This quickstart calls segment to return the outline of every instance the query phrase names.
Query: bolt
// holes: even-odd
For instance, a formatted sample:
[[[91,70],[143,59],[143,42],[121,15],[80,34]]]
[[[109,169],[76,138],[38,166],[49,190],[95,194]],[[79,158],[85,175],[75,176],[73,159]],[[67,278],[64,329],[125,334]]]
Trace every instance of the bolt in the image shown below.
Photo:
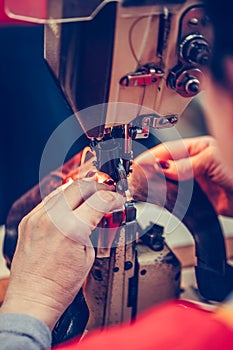
[[[199,85],[196,83],[194,82],[189,85],[189,90],[194,93],[198,92],[199,90]]]
[[[126,261],[124,265],[124,267],[125,271],[130,270],[133,266],[132,262],[128,261]]]
[[[198,18],[193,17],[193,18],[190,19],[188,23],[193,26],[194,26],[198,25],[199,21]]]

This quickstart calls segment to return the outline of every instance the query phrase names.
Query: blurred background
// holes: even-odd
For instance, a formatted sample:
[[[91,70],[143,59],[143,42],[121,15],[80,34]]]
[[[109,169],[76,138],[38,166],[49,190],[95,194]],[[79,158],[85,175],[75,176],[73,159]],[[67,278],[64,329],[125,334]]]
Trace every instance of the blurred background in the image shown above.
[[[3,224],[12,203],[20,196],[39,181],[39,167],[41,155],[44,147],[50,135],[60,123],[72,114],[53,78],[46,63],[43,58],[43,26],[37,25],[13,25],[6,22],[0,26],[0,111],[1,115],[0,158],[1,169],[0,182],[0,224]],[[66,131],[57,144],[57,155],[69,140],[69,130]],[[60,165],[54,156],[53,162],[49,165],[48,172]],[[70,156],[83,147],[79,145],[71,151]],[[81,143],[85,146],[85,137]]]

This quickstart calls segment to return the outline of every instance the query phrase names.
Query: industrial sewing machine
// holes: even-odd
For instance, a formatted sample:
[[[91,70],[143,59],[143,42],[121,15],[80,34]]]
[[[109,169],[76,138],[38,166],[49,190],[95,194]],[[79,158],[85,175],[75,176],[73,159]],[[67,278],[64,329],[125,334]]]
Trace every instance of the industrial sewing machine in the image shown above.
[[[95,163],[97,169],[108,174],[116,185],[116,190],[127,196],[128,184],[127,179],[130,173],[133,157],[133,144],[149,137],[150,129],[155,129],[162,133],[164,128],[172,128],[177,122],[180,115],[193,96],[199,93],[205,87],[205,76],[211,51],[212,36],[211,25],[199,0],[94,0],[68,0],[26,1],[6,0],[6,11],[13,17],[45,24],[45,58],[64,95],[74,112],[90,142],[91,149],[96,158]],[[92,240],[96,250],[96,259],[83,290],[89,313],[81,328],[77,324],[75,316],[78,306],[64,315],[55,328],[55,343],[77,335],[83,327],[91,329],[134,320],[139,312],[157,303],[179,296],[181,265],[164,240],[162,226],[152,222],[145,233],[137,223],[136,197],[128,199],[123,210],[106,215],[92,235]],[[227,265],[223,236],[215,214],[207,199],[194,183],[194,196],[190,196],[190,206],[180,204],[182,216],[178,210],[175,214],[183,220],[193,235],[196,243],[197,259],[196,277],[200,291],[206,298],[222,300],[232,287],[232,269]],[[168,181],[164,202],[157,203],[172,211],[177,197],[177,184]],[[17,236],[17,226],[8,223],[6,231],[5,255],[9,257],[9,235]],[[194,206],[202,202],[202,212],[196,211]],[[111,229],[115,231],[114,237],[110,242],[108,234]]]

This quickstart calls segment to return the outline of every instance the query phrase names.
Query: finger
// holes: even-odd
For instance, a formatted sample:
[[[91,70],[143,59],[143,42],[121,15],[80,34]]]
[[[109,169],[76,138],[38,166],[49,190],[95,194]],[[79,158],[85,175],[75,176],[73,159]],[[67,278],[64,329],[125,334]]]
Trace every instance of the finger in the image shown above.
[[[183,158],[189,155],[188,148],[189,144],[189,140],[183,141],[185,140],[175,140],[177,141],[172,141],[161,144],[156,147],[153,148],[153,156],[157,158],[167,160],[167,159],[174,160],[178,159]]]
[[[114,190],[114,186],[109,186],[105,184],[100,184],[90,179],[85,179],[81,180],[77,180],[68,186],[67,186],[60,191],[58,191],[55,195],[50,197],[49,200],[44,202],[48,211],[52,206],[57,205],[57,203],[63,201],[63,206],[65,205],[72,210],[76,208],[87,199],[94,193],[100,190],[105,191]]]
[[[75,210],[75,213],[83,218],[95,226],[98,224],[103,215],[112,211],[116,209],[122,208],[125,202],[125,200],[123,196],[115,192],[105,191],[100,190],[87,199],[80,207]]]
[[[135,162],[144,164],[153,163],[160,160],[176,160],[196,155],[205,149],[211,144],[213,143],[213,138],[208,136],[202,136],[204,137],[193,138],[189,138],[181,140],[169,141],[154,147],[150,150],[143,153],[135,159]]]
[[[167,160],[168,167],[163,169],[164,175],[168,178],[178,181],[182,181],[192,179],[190,178],[201,176],[205,174],[207,170],[210,166],[212,159],[210,155],[209,149],[208,148],[203,151],[191,157],[180,159],[175,161],[171,160]]]
[[[151,164],[156,163],[159,159],[168,160],[175,160],[189,155],[188,150],[185,144],[182,140],[178,140],[176,141],[168,142],[161,144],[160,144],[145,152],[138,156],[135,160],[136,163],[141,164]]]
[[[119,194],[115,192],[106,191],[100,190],[94,194],[86,201],[83,204],[73,211],[73,216],[66,227],[65,235],[75,241],[87,245],[91,245],[89,237],[94,228],[96,227],[104,215],[105,214],[119,208],[123,208],[124,202],[125,202],[124,197]]]

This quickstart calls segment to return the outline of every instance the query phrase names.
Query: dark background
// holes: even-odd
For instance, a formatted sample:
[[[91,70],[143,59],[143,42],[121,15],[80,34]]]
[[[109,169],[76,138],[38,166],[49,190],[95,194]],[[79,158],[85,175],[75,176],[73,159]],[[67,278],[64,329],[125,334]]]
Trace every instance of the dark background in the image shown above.
[[[0,111],[1,115],[0,140],[0,162],[1,166],[0,181],[0,224],[4,223],[8,211],[15,200],[38,182],[40,159],[45,145],[50,135],[60,123],[72,114],[63,97],[43,57],[43,26],[18,26],[0,26]],[[57,155],[69,141],[69,132],[65,132],[57,143]],[[49,164],[48,172],[60,165],[55,158],[53,163]],[[78,151],[81,145],[73,148],[69,156]]]

